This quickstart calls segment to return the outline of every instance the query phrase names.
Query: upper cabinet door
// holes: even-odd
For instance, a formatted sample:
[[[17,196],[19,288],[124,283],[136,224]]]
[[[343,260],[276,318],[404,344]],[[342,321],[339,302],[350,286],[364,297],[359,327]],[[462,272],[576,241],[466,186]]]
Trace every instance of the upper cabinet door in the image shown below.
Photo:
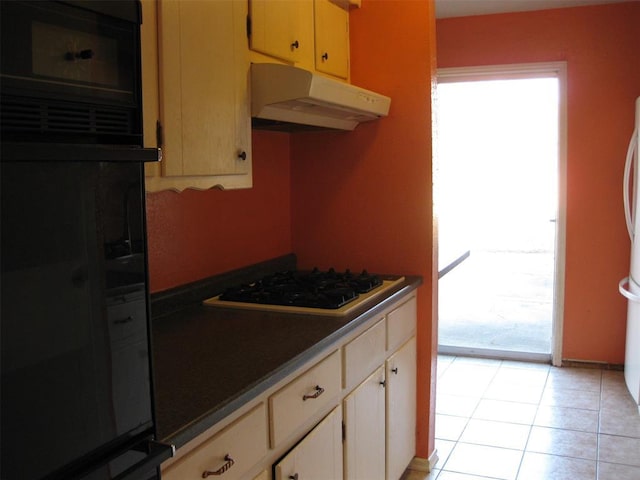
[[[250,20],[250,48],[255,51],[293,63],[307,64],[313,56],[313,5],[312,0],[249,0]]]
[[[162,166],[162,178],[147,178],[147,186],[153,189],[162,189],[163,185],[180,190],[187,187],[208,188],[218,185],[228,188],[251,187],[251,139],[250,106],[248,86],[249,60],[245,37],[247,7],[245,2],[226,0],[160,0],[158,6],[159,72],[163,159]]]
[[[349,71],[349,15],[348,11],[329,0],[314,0],[315,26],[315,69],[320,72],[347,79]]]

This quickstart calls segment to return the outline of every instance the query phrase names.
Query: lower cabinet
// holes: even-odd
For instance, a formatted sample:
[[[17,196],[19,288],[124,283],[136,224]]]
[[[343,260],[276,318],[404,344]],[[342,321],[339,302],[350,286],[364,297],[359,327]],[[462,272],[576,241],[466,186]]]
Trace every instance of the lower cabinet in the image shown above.
[[[341,380],[340,382],[341,363],[339,351],[336,351],[292,381],[279,391],[269,398],[269,408],[271,448],[275,447],[298,429],[300,425],[307,423],[323,411],[328,411],[336,401],[336,397],[340,392]]]
[[[414,336],[386,361],[386,374],[387,381],[386,398],[386,476],[388,480],[400,478],[415,454],[416,396],[416,341]]]
[[[248,470],[256,464],[267,452],[266,408],[263,402],[223,430],[204,442],[177,462],[162,471],[162,480],[182,480],[199,479],[222,475],[225,480],[243,479]]]
[[[178,451],[176,457],[162,466],[162,480],[190,480],[214,476],[225,479],[282,480],[399,480],[415,454],[416,396],[416,296],[411,294],[402,298],[386,312],[371,320],[357,332],[338,342],[319,359],[307,363],[288,378],[253,400],[255,406],[232,422],[210,429]]]
[[[344,400],[343,405],[345,430],[344,449],[344,477],[348,480],[385,480],[385,369],[380,367],[351,393]]]
[[[343,476],[342,433],[342,417],[341,410],[338,406],[327,416],[281,460],[275,466],[275,480],[341,480]]]

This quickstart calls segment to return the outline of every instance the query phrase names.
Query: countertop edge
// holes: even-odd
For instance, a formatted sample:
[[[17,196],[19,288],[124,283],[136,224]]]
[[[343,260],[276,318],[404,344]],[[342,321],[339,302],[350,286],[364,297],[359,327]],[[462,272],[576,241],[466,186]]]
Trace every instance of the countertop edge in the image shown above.
[[[347,335],[400,299],[418,288],[423,282],[420,276],[406,276],[405,281],[372,307],[356,316],[343,326],[291,359],[270,372],[259,380],[249,385],[235,396],[223,402],[213,406],[209,412],[197,418],[179,430],[161,439],[162,441],[173,444],[176,448],[180,448],[214,426],[299,369],[322,352],[329,349],[333,345],[338,343],[340,339]]]

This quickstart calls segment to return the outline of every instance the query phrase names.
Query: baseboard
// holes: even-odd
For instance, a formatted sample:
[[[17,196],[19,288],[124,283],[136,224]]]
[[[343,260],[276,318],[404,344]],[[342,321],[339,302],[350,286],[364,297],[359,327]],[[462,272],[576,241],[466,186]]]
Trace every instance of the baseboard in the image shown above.
[[[431,472],[435,467],[439,459],[437,454],[437,450],[434,450],[428,459],[414,457],[408,467],[410,470],[427,473]]]
[[[563,367],[584,368],[597,369],[617,371],[624,371],[624,364],[612,364],[604,362],[590,361],[567,359],[563,359],[561,365]]]
[[[438,354],[465,357],[483,358],[505,360],[522,361],[536,363],[551,363],[551,354],[547,354],[528,352],[520,352],[504,350],[481,348],[461,347],[445,345],[438,345]]]

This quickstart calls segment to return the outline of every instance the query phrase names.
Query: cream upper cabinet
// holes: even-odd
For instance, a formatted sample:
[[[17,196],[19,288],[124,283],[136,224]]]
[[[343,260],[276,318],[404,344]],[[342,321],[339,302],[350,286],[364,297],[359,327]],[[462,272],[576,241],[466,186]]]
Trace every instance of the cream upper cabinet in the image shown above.
[[[328,415],[301,441],[280,461],[275,466],[275,480],[303,479],[321,479],[342,480],[343,474],[342,418],[340,407],[337,407]]]
[[[224,188],[247,188],[252,186],[251,165],[251,132],[249,86],[249,57],[245,39],[247,3],[231,0],[159,0],[157,4],[159,59],[158,63],[160,138],[163,156],[159,171],[149,172],[146,180],[147,190],[196,188],[203,189],[218,186]],[[152,2],[144,1],[143,8],[149,9]],[[151,76],[147,75],[144,87],[146,89]]]
[[[292,63],[304,68],[310,68],[313,64],[313,13],[313,0],[248,0],[250,17],[250,48],[255,51]]]
[[[267,62],[272,59],[310,70],[334,76],[345,80],[349,80],[349,18],[348,3],[340,0],[248,0],[250,19],[250,49],[264,56],[253,55],[252,59],[257,62]]]
[[[348,11],[329,0],[314,0],[315,44],[315,69],[320,72],[347,79],[349,75],[349,15]]]
[[[387,410],[386,415],[387,435],[386,458],[386,480],[395,480],[399,479],[415,454],[416,396],[416,341],[414,336],[386,361],[387,395]]]
[[[345,431],[344,460],[344,475],[346,480],[385,480],[385,370],[380,366],[376,371],[345,398],[343,403]]]

